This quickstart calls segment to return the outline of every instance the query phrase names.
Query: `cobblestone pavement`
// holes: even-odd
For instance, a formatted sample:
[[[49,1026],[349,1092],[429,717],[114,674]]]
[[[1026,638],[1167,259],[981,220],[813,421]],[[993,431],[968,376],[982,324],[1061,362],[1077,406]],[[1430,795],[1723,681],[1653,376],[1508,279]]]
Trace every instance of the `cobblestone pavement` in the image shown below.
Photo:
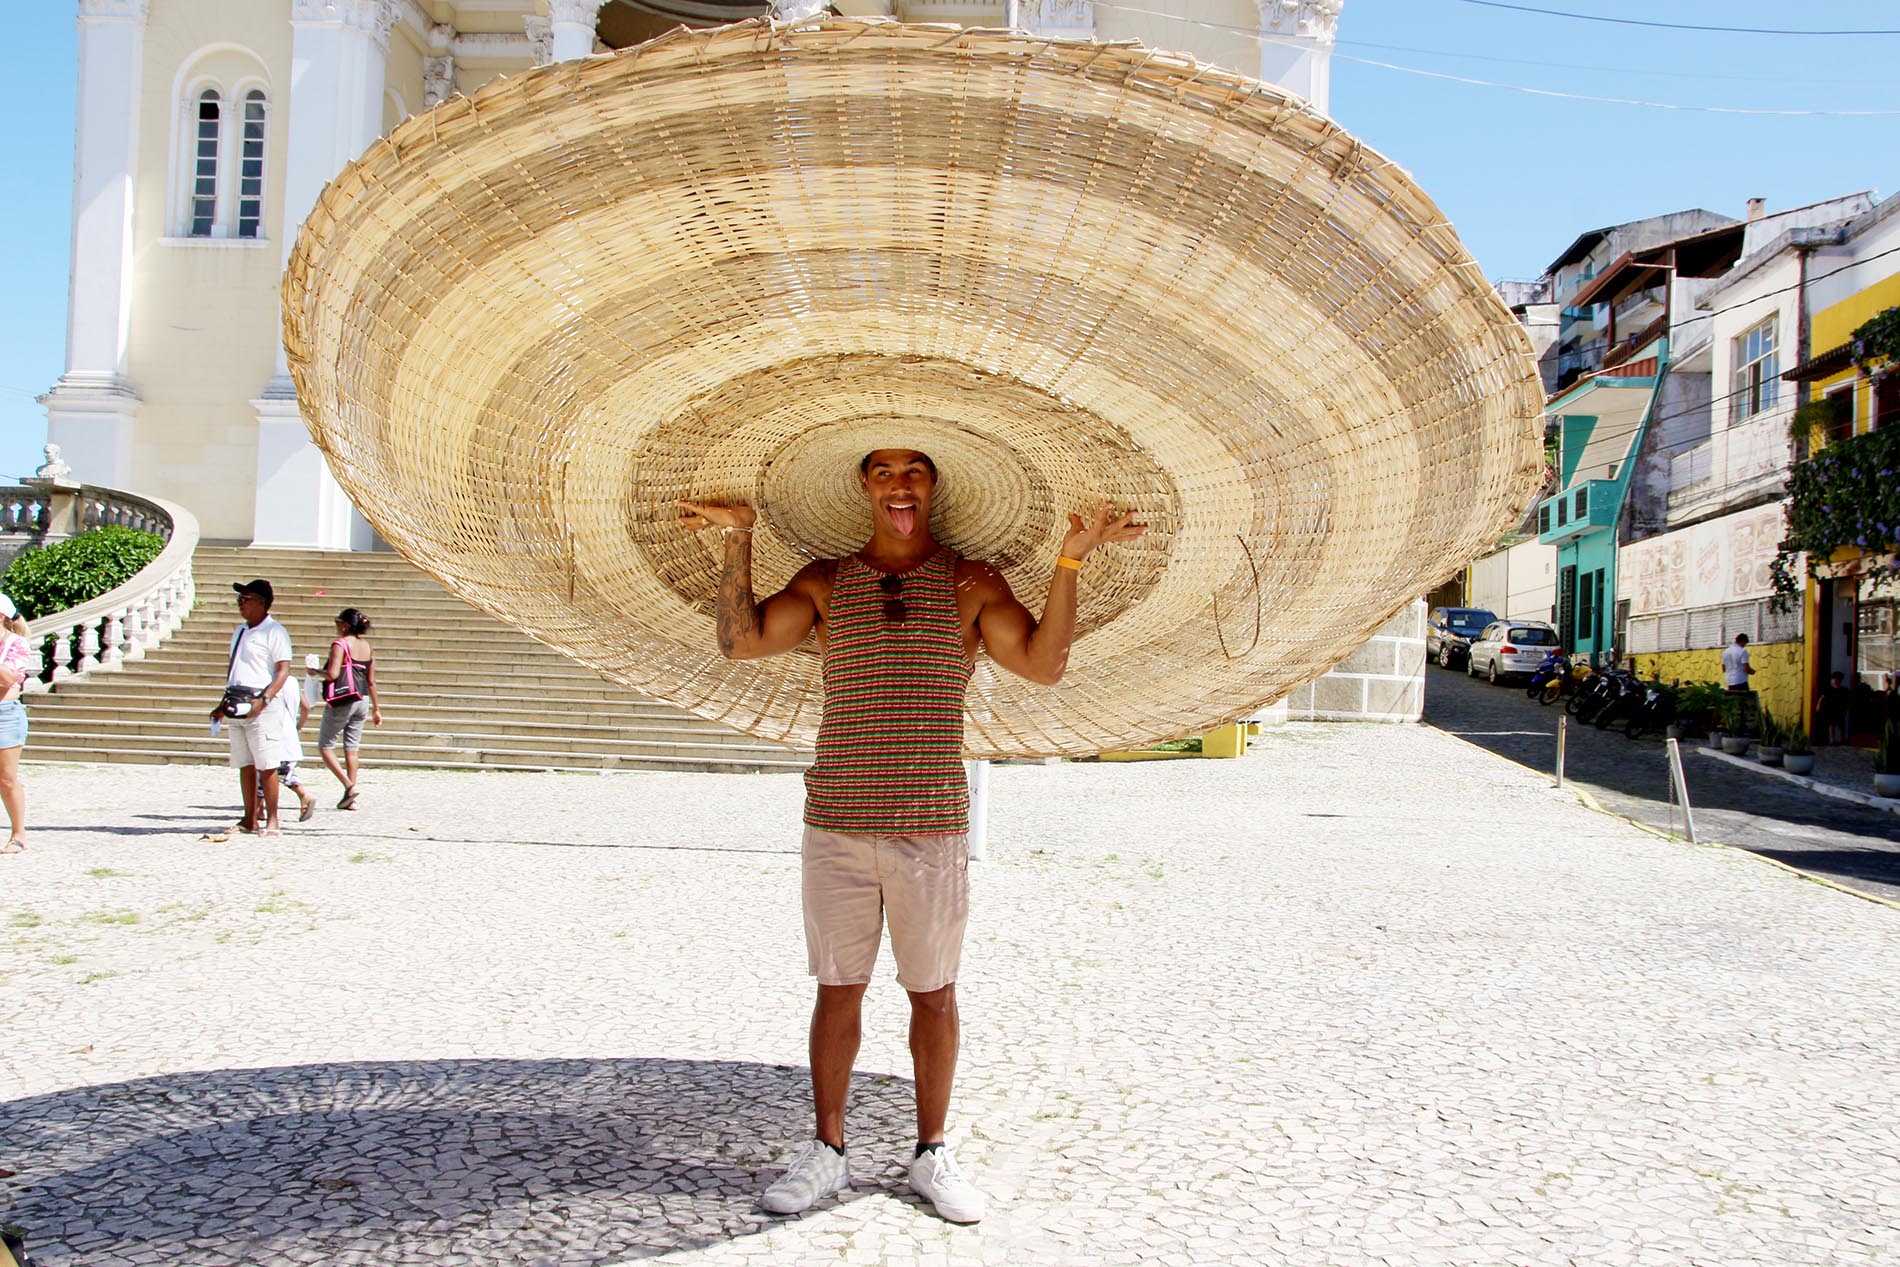
[[[1734,845],[1889,901],[1900,901],[1900,817],[1880,809],[1819,795],[1791,782],[1701,755],[1693,743],[1680,747],[1699,839]],[[1499,687],[1435,666],[1428,667],[1425,713],[1427,723],[1548,775],[1554,770],[1555,734],[1560,707],[1541,707],[1520,688]],[[1566,779],[1587,788],[1606,808],[1662,830],[1669,830],[1667,757],[1660,737],[1629,740],[1620,732],[1576,724],[1573,718],[1566,742]],[[1673,830],[1684,831],[1679,810]]]
[[[1900,1254],[1900,1061],[1891,1038],[1900,970],[1900,915],[1736,853],[1663,841],[1580,805],[1539,776],[1424,727],[1289,727],[1241,760],[997,768],[990,860],[978,865],[962,992],[966,1041],[951,1134],[993,1208],[973,1229],[940,1223],[901,1184],[911,1134],[904,1003],[885,956],[870,998],[851,1132],[857,1186],[800,1219],[771,1220],[755,1208],[761,1172],[805,1133],[803,956],[795,879],[799,783],[786,776],[370,774],[359,813],[328,812],[277,840],[198,841],[197,832],[230,817],[231,776],[198,768],[31,767],[32,851],[0,862],[0,1168],[0,1208],[52,1267],[158,1264],[601,1265],[648,1257],[690,1264],[1513,1264],[1892,1264]]]

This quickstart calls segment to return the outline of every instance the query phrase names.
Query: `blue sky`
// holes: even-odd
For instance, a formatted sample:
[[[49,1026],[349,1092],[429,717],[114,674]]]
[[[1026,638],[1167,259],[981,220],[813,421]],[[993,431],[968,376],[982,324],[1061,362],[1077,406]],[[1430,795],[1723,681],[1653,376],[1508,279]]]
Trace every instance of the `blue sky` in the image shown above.
[[[1542,16],[1460,0],[1346,0],[1333,72],[1333,113],[1348,129],[1408,168],[1448,215],[1490,277],[1532,278],[1582,230],[1699,205],[1740,217],[1748,197],[1762,196],[1774,210],[1866,188],[1893,193],[1900,146],[1900,117],[1757,116],[1677,110],[1540,96],[1399,72],[1368,61],[1571,94],[1696,106],[1809,111],[1900,110],[1900,85],[1893,74],[1900,36],[1802,37],[1679,31]],[[0,240],[10,244],[0,314],[0,477],[30,474],[45,436],[43,409],[34,401],[64,370],[75,63],[74,5],[68,0],[28,0],[9,11],[9,74],[0,80],[0,118],[14,120],[3,146],[11,193],[0,201]],[[1900,4],[1892,0],[1595,0],[1520,0],[1524,6],[1609,17],[1709,26],[1860,30],[1900,28]]]

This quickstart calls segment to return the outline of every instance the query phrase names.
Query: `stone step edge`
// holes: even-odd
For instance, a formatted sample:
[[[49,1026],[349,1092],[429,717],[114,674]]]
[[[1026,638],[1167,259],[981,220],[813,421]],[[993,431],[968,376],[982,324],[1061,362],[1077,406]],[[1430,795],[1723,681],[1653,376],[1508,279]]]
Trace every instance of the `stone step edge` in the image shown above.
[[[715,772],[798,773],[806,769],[806,762],[757,760],[742,757],[714,758],[653,756],[588,760],[583,757],[566,758],[563,762],[418,760],[382,757],[371,763],[373,767],[458,770],[490,772],[573,772],[577,773],[654,772]],[[117,763],[134,764],[185,764],[224,767],[227,761],[221,757],[148,749],[85,749],[72,756],[24,756],[23,764],[108,766]],[[306,769],[317,765],[313,758],[302,763]]]

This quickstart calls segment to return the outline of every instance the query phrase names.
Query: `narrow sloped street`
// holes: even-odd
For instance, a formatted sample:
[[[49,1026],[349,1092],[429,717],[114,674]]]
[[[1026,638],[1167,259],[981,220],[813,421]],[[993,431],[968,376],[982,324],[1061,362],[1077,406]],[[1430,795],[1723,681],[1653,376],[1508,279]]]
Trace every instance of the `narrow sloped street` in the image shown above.
[[[1900,815],[1815,794],[1797,785],[1706,757],[1689,742],[1682,745],[1685,774],[1700,840],[1733,845],[1880,898],[1900,901]],[[1559,706],[1539,707],[1518,687],[1498,687],[1434,665],[1428,668],[1425,721],[1491,752],[1543,772],[1553,773]],[[1615,729],[1601,731],[1571,722],[1566,743],[1566,779],[1590,792],[1606,808],[1663,831],[1671,828],[1666,747],[1657,736],[1631,741]],[[1679,812],[1673,830],[1683,831]]]

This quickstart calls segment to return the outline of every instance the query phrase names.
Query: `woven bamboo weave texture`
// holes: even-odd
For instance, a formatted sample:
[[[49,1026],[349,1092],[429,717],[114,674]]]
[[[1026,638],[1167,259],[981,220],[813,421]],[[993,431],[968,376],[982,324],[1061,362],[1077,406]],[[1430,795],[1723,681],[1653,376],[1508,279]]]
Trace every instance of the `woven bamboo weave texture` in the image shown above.
[[[306,423],[344,488],[383,537],[461,596],[619,682],[759,736],[808,747],[822,704],[814,646],[759,662],[723,661],[713,631],[721,542],[677,526],[676,498],[746,500],[760,509],[754,572],[763,597],[810,559],[847,553],[869,535],[856,461],[872,447],[923,448],[944,473],[932,529],[942,541],[997,565],[1032,610],[1040,609],[1068,515],[1114,501],[1153,525],[1145,539],[1092,553],[1082,573],[1079,635],[1062,685],[1040,688],[979,663],[970,691],[967,742],[973,755],[1078,754],[1192,733],[1268,704],[1337,663],[1406,603],[1480,553],[1520,516],[1542,479],[1541,398],[1528,343],[1438,210],[1401,169],[1279,91],[1173,54],[996,32],[842,19],[791,28],[760,20],[522,73],[404,123],[331,182],[303,229],[284,281],[285,340]]]

